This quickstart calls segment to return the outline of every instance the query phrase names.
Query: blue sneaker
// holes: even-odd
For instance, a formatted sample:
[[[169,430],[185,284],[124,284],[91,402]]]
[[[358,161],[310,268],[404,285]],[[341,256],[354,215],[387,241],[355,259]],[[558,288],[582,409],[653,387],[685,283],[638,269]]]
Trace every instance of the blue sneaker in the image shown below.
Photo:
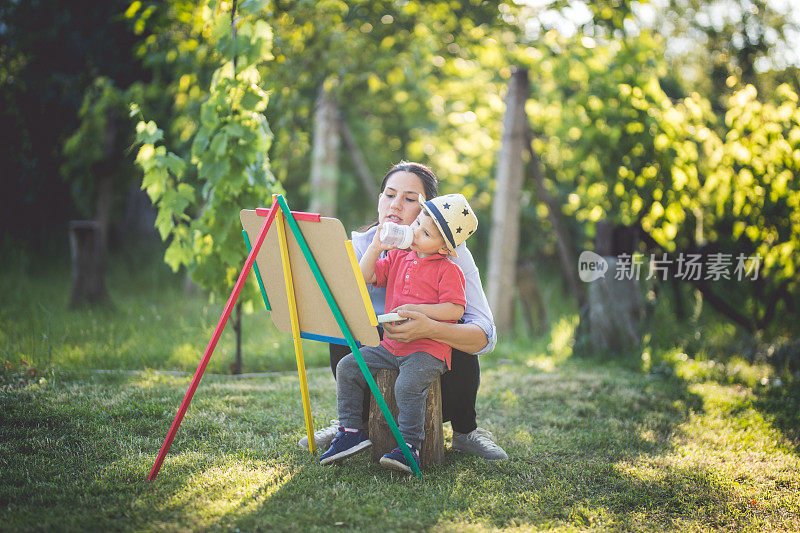
[[[398,470],[409,473],[413,472],[412,468],[399,447],[398,447],[381,457],[380,462],[381,466],[392,469]],[[409,445],[409,448],[418,468],[419,466],[419,453],[416,447]]]
[[[340,426],[330,445],[329,449],[320,457],[320,465],[326,465],[341,460],[369,447],[372,443],[367,436],[366,432],[362,430],[355,432],[347,432]]]

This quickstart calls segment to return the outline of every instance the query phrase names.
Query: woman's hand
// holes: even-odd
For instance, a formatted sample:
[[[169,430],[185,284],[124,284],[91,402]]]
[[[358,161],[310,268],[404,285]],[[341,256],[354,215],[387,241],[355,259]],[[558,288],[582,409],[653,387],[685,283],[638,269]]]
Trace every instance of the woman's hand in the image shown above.
[[[406,310],[398,308],[394,311],[406,320],[395,322],[384,323],[384,338],[402,342],[410,342],[422,338],[428,338],[441,342],[461,351],[472,354],[476,353],[487,346],[488,340],[486,333],[476,324],[466,323],[454,323],[435,321],[419,311]]]
[[[407,306],[401,306],[393,312],[398,312],[400,316],[406,319],[400,322],[383,323],[384,331],[384,338],[401,342],[410,342],[422,338],[432,338],[432,327],[437,323],[422,313],[404,308]]]

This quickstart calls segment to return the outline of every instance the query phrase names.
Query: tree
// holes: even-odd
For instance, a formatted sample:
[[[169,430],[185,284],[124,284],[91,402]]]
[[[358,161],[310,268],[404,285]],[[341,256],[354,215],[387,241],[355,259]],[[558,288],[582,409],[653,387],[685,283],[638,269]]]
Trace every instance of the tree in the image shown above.
[[[325,216],[335,216],[339,169],[339,160],[341,140],[341,127],[339,119],[340,114],[337,104],[331,97],[324,82],[319,89],[314,111],[314,123],[312,157],[310,174],[311,198],[309,208],[310,212],[320,213]]]
[[[718,114],[723,115],[727,98],[730,94],[729,79],[741,82],[737,89],[749,84],[756,86],[760,92],[773,91],[781,82],[777,80],[783,70],[791,66],[791,57],[798,58],[789,37],[800,29],[792,19],[790,5],[764,0],[670,0],[664,7],[656,11],[655,25],[668,40],[677,45],[668,49],[673,71],[683,86],[689,88],[687,92],[698,91],[711,100],[713,107]],[[794,76],[794,91],[800,89]]]
[[[3,141],[0,145],[0,160],[4,162],[5,190],[0,205],[0,225],[7,229],[6,235],[21,240],[39,251],[57,235],[62,244],[67,218],[94,215],[95,207],[80,197],[77,207],[72,201],[70,182],[59,179],[59,171],[66,159],[61,146],[79,125],[78,113],[86,92],[98,77],[105,77],[116,87],[126,88],[135,80],[147,77],[131,50],[140,41],[122,15],[128,5],[129,0],[115,0],[99,3],[85,1],[36,0],[23,2],[3,2],[0,6],[0,121],[3,129]],[[28,216],[31,211],[37,212],[36,218]],[[27,223],[18,223],[23,216]]]
[[[261,86],[258,65],[271,59],[272,30],[263,20],[263,2],[245,2],[237,12],[235,2],[230,13],[224,10],[222,5],[210,0],[203,11],[205,24],[209,29],[209,49],[218,51],[217,59],[219,66],[214,73],[207,96],[200,109],[200,124],[191,140],[191,159],[187,161],[161,144],[165,134],[153,121],[140,121],[137,126],[137,140],[141,145],[136,160],[144,173],[142,185],[158,210],[156,226],[162,238],[171,240],[163,258],[176,271],[182,266],[186,267],[193,280],[211,293],[212,297],[230,293],[236,278],[244,253],[238,214],[243,206],[269,205],[271,194],[282,190],[270,173],[267,155],[272,139],[265,114],[268,96]],[[240,301],[252,301],[257,295],[251,287],[240,296]]]
[[[312,191],[309,185],[312,119],[319,88],[330,78],[338,81],[329,87],[329,95],[340,109],[340,121],[350,132],[342,131],[349,153],[341,154],[337,195],[338,212],[347,227],[356,227],[364,222],[364,213],[374,211],[374,196],[365,193],[363,169],[369,170],[374,188],[387,168],[402,158],[428,162],[441,171],[447,193],[465,188],[464,175],[478,153],[480,164],[475,171],[487,188],[496,144],[488,130],[497,129],[487,116],[499,116],[502,112],[492,107],[483,123],[472,121],[470,137],[481,137],[483,144],[465,151],[450,152],[454,144],[469,146],[472,138],[467,138],[447,118],[470,110],[470,100],[495,98],[506,78],[481,69],[475,58],[487,44],[495,53],[503,47],[492,40],[495,27],[507,32],[509,25],[501,21],[499,9],[490,3],[475,5],[465,2],[384,1],[279,3],[274,6],[275,60],[264,67],[264,77],[273,88],[268,114],[276,135],[271,154],[273,171],[297,202],[310,200]],[[353,145],[363,156],[362,162],[354,154]],[[488,206],[488,198],[480,198],[481,205]],[[497,85],[487,88],[487,77]],[[465,191],[470,197],[478,188]],[[492,65],[500,61],[494,56]]]
[[[506,110],[501,151],[498,157],[496,187],[493,203],[487,283],[487,296],[499,331],[511,330],[512,322],[513,299],[516,276],[517,255],[519,246],[519,223],[520,195],[523,179],[523,151],[525,147],[528,120],[524,107],[529,94],[528,72],[523,69],[517,69],[513,75],[506,98]]]
[[[696,93],[675,102],[665,93],[660,82],[665,73],[662,42],[644,32],[632,39],[601,45],[580,35],[571,41],[550,33],[545,41],[546,48],[530,68],[543,82],[535,87],[536,97],[528,109],[535,135],[534,146],[542,158],[549,191],[564,204],[563,213],[572,218],[572,227],[586,228],[577,242],[587,247],[600,221],[639,230],[644,239],[642,251],[664,255],[676,275],[680,254],[700,254],[702,258],[730,257],[732,274],[740,258],[745,261],[737,275],[755,266],[749,258],[764,257],[760,279],[744,283],[742,279],[688,280],[714,308],[747,331],[785,332],[787,311],[796,308],[798,292],[793,275],[798,265],[792,253],[796,248],[798,206],[793,194],[796,169],[792,154],[798,138],[796,122],[797,94],[784,84],[771,100],[758,101],[754,87],[747,87],[725,103],[729,110],[720,124],[709,100]]]
[[[71,303],[73,307],[86,303],[104,303],[109,299],[105,284],[105,263],[107,254],[112,212],[120,197],[119,190],[127,190],[126,185],[133,181],[135,175],[131,159],[123,156],[132,139],[130,120],[126,113],[127,101],[126,93],[115,87],[109,79],[100,76],[87,91],[78,114],[80,121],[79,128],[64,142],[63,151],[65,161],[61,168],[62,177],[69,183],[73,199],[84,216],[93,217],[93,221],[75,222],[70,223],[70,246],[72,258],[73,284]]]

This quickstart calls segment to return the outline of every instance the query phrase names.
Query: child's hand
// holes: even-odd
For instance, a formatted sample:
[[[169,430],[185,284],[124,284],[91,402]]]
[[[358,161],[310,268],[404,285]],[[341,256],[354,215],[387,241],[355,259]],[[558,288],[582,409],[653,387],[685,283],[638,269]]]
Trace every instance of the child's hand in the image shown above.
[[[398,248],[394,245],[386,245],[380,240],[380,236],[383,225],[381,222],[377,227],[377,231],[376,231],[371,244],[369,246],[379,250],[384,251],[392,250]]]
[[[411,311],[418,312],[420,311],[415,304],[404,304],[393,309],[392,312],[399,313],[401,312],[399,311]]]

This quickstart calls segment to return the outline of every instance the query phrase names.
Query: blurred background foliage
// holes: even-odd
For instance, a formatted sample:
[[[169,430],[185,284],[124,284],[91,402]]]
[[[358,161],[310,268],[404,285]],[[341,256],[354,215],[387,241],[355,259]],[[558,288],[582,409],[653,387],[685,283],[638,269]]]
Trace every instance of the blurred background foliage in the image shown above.
[[[196,283],[223,298],[236,278],[243,250],[236,212],[241,208],[269,204],[272,192],[285,192],[293,209],[305,210],[312,194],[309,183],[315,103],[322,87],[337,104],[340,122],[348,127],[375,185],[391,165],[403,159],[430,164],[442,181],[440,192],[464,192],[483,220],[489,221],[508,82],[516,68],[529,71],[531,91],[526,110],[545,190],[555,201],[576,251],[591,249],[598,221],[640,229],[646,254],[718,253],[763,257],[758,281],[721,280],[713,287],[690,288],[722,300],[724,320],[761,340],[789,339],[794,331],[800,295],[797,272],[800,267],[800,74],[796,50],[800,28],[789,3],[764,0],[554,1],[411,0],[339,1],[129,1],[34,0],[5,2],[0,9],[0,96],[4,141],[0,146],[5,188],[0,209],[4,249],[21,249],[38,258],[66,253],[65,227],[70,218],[107,218],[112,249],[132,245],[143,188],[156,209],[151,223],[166,241],[165,260],[174,270],[186,269]],[[543,195],[527,177],[522,194],[520,261],[533,261],[566,285],[558,265],[555,234]],[[372,219],[376,199],[366,193],[354,155],[344,150],[339,166],[337,213],[349,230]],[[479,232],[471,247],[482,269],[486,264],[488,230]]]

